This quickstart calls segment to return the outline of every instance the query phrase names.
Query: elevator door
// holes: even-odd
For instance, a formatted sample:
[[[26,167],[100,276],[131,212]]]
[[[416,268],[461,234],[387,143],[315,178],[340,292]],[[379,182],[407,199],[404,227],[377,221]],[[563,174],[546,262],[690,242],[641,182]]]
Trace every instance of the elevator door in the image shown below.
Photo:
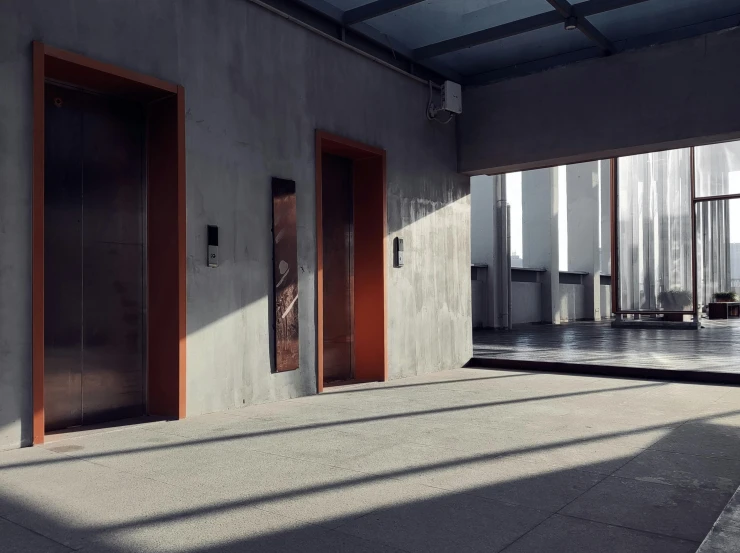
[[[325,154],[322,158],[322,218],[323,240],[323,291],[324,297],[323,318],[324,340],[324,382],[353,379],[353,321],[353,247],[354,243],[353,220],[352,160]]]
[[[145,409],[144,366],[145,337],[144,288],[145,211],[144,162],[144,113],[139,105],[47,84],[45,112],[45,324],[44,403],[46,431],[141,415]]]

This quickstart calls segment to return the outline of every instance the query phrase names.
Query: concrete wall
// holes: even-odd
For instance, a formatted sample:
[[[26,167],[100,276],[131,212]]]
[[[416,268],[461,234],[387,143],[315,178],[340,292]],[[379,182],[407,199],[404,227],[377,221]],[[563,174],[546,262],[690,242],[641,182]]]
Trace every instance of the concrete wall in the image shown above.
[[[560,320],[564,322],[591,319],[594,317],[589,314],[586,296],[587,287],[581,284],[565,284],[561,283],[559,286],[560,296]]]
[[[558,286],[559,255],[558,236],[559,213],[558,208],[558,186],[557,169],[543,169],[532,171],[522,173],[522,221],[523,263],[526,268],[543,268],[547,271],[541,275],[541,321],[557,324],[560,322],[558,309],[559,305]]]
[[[496,205],[493,177],[485,176],[477,176],[470,179],[471,215],[471,263],[487,265],[493,268],[495,251],[494,237],[495,229],[495,203]]]
[[[471,292],[472,314],[472,320],[473,328],[484,328],[489,326],[488,299],[488,271],[484,268],[480,267],[473,269],[473,273],[476,277],[471,279]]]
[[[313,393],[316,388],[314,131],[318,128],[387,149],[389,245],[395,235],[405,238],[406,263],[402,269],[392,269],[392,247],[388,248],[388,349],[390,378],[461,366],[472,356],[469,212],[469,180],[457,174],[455,127],[432,124],[423,115],[428,93],[426,87],[378,65],[262,9],[245,0],[193,1],[5,0],[0,19],[0,313],[0,448],[14,447],[31,439],[31,40],[36,40],[184,85],[186,93],[187,201],[187,415]],[[294,178],[297,187],[300,332],[300,370],[277,375],[270,372],[268,295],[271,290],[270,177]],[[205,225],[221,226],[221,263],[218,269],[205,268]]]
[[[604,318],[610,318],[612,313],[611,308],[612,308],[611,301],[611,286],[607,285],[600,285],[600,296],[602,316]]]
[[[541,310],[541,291],[542,285],[538,282],[512,282],[512,324],[536,323],[542,321]]]
[[[583,278],[583,313],[574,312],[577,318],[601,320],[600,297],[600,276],[601,256],[599,239],[601,216],[601,201],[600,162],[596,161],[566,166],[567,184],[567,212],[568,270],[588,272]],[[572,314],[568,314],[568,320],[572,320]]]
[[[471,263],[488,266],[486,283],[478,283],[482,289],[479,296],[474,296],[476,305],[473,307],[475,327],[495,327],[496,299],[496,249],[497,227],[495,188],[493,178],[488,176],[478,176],[470,179],[470,189],[471,211],[470,215],[471,235]],[[485,301],[485,305],[480,304]]]
[[[465,111],[459,121],[460,143],[460,171],[471,173],[501,173],[671,148],[702,142],[740,137],[740,72],[735,70],[740,52],[740,27],[712,34],[567,66],[528,76],[464,90]]]

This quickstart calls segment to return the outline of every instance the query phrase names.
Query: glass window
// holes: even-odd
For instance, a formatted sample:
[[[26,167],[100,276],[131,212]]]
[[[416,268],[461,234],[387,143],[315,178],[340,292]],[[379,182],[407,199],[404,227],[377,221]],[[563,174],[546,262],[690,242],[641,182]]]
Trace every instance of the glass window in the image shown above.
[[[696,198],[740,194],[740,141],[696,147],[695,152]]]
[[[568,221],[568,205],[567,166],[557,166],[558,192],[558,215],[559,271],[566,272],[569,270],[569,258]]]
[[[523,267],[524,252],[523,251],[523,212],[522,189],[522,172],[511,173],[506,175],[507,199],[510,205],[511,267]]]
[[[692,251],[690,149],[681,149],[619,158],[618,165],[617,192],[618,196],[617,219],[619,269],[618,280],[620,307],[622,311],[679,311],[692,312]]]
[[[730,200],[715,200],[697,203],[696,209],[697,221],[697,280],[699,305],[703,307],[714,300],[714,294],[726,292],[740,293],[740,198]]]

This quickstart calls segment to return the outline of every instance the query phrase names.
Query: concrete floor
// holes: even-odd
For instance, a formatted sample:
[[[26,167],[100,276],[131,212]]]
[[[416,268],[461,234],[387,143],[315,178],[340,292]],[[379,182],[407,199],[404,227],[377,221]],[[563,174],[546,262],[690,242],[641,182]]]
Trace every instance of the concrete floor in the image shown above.
[[[83,551],[108,552],[247,552],[280,551],[323,552],[460,551],[681,553],[694,552],[740,483],[740,388],[478,369],[463,369],[383,383],[336,387],[321,395],[172,422],[154,422],[99,432],[81,433],[40,447],[0,452],[0,549],[3,553]]]
[[[652,369],[723,373],[740,373],[740,365],[736,362],[738,349],[740,345],[740,320],[711,321],[702,319],[703,329],[695,330],[612,328],[610,321],[595,322],[572,322],[559,325],[517,325],[512,331],[476,330],[474,334],[474,358],[488,359],[598,365],[614,367],[632,367]]]

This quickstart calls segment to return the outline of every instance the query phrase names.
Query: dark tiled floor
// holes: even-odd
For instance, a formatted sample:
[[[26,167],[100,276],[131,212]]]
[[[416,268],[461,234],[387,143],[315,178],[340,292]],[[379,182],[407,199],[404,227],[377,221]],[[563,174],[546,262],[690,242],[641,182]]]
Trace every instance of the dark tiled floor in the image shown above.
[[[740,374],[740,321],[705,321],[701,330],[640,329],[632,328],[612,328],[609,322],[581,322],[558,325],[520,325],[509,331],[479,330],[474,331],[474,358],[597,365],[656,369],[732,373]]]

